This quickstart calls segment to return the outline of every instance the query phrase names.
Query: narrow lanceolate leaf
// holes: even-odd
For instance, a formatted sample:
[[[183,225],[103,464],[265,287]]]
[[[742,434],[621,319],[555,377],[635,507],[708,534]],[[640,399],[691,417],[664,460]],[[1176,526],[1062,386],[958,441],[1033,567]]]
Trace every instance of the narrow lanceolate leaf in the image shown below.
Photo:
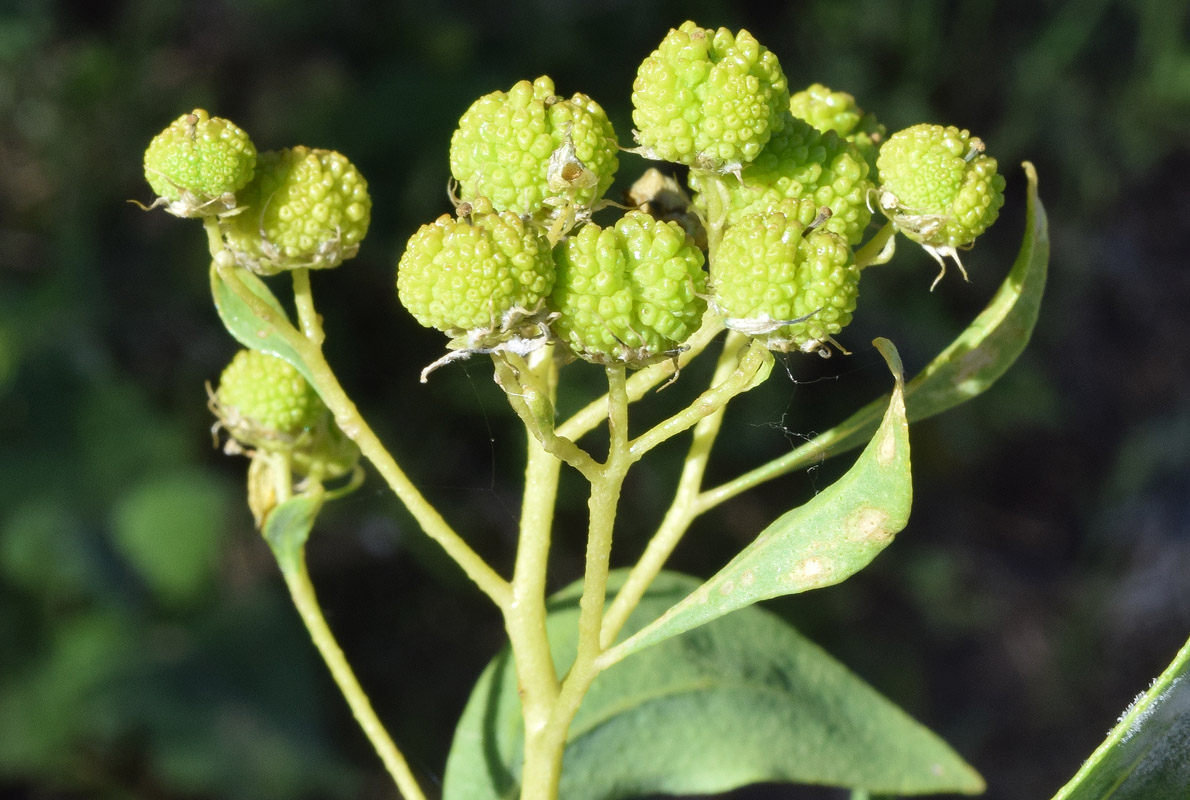
[[[1149,800],[1155,798],[1190,798],[1190,640],[1179,652],[1169,667],[1125,710],[1116,726],[1070,782],[1056,794],[1054,800]]]
[[[570,728],[559,795],[567,800],[617,800],[661,794],[714,794],[756,782],[814,783],[896,795],[982,791],[983,780],[948,746],[783,621],[759,607],[751,607],[632,656],[598,676]],[[507,649],[491,663],[475,687],[457,730],[445,774],[443,800],[513,800],[519,797],[523,734],[516,675]],[[563,674],[575,654],[579,587],[568,588],[553,602],[547,624],[556,665]],[[625,628],[633,631],[697,588],[697,579],[665,572],[654,583]],[[626,570],[612,575],[610,589],[621,586]]]
[[[975,397],[990,387],[1009,369],[1027,345],[1036,322],[1046,282],[1049,254],[1049,237],[1046,213],[1038,195],[1036,170],[1029,161],[1023,164],[1028,182],[1026,228],[1020,249],[1009,274],[983,312],[944,350],[905,386],[905,400],[909,422],[915,422],[936,415]],[[767,477],[775,477],[827,456],[837,455],[867,442],[889,400],[881,398],[865,406],[843,422],[762,469],[773,470]]]
[[[792,594],[839,583],[868,564],[908,522],[912,494],[908,430],[903,399],[901,364],[895,348],[888,340],[878,339],[875,343],[885,357],[895,377],[895,386],[881,425],[851,469],[837,481],[805,504],[782,515],[726,566],[700,588],[617,648],[616,655],[626,655],[701,625],[730,612],[765,599]]]
[[[324,495],[317,493],[296,495],[272,508],[265,519],[262,534],[269,545],[283,574],[287,577],[297,573],[302,562],[304,547],[324,500]]]
[[[210,274],[211,287],[216,309],[228,332],[245,347],[267,353],[281,358],[296,368],[312,385],[317,385],[308,367],[300,355],[290,346],[269,321],[263,319],[229,287],[212,263]],[[246,269],[235,267],[235,274],[241,283],[282,318],[288,320],[286,313],[274,294],[260,278]]]

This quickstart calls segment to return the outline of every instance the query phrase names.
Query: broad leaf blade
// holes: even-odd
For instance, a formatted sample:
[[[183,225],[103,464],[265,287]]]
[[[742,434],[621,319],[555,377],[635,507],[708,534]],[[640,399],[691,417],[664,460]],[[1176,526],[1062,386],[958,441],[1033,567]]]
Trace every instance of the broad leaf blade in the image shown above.
[[[1171,664],[1145,693],[1137,697],[1121,717],[1119,723],[1068,784],[1056,794],[1054,800],[1148,800],[1152,798],[1190,798],[1190,640],[1179,652]]]
[[[1011,367],[1028,343],[1037,319],[1046,281],[1049,255],[1048,217],[1038,195],[1036,170],[1029,161],[1023,164],[1028,182],[1026,228],[1020,249],[1009,274],[983,312],[938,356],[906,385],[905,400],[909,422],[916,422],[938,414],[973,398],[991,386]],[[865,406],[843,422],[774,462],[781,467],[772,477],[828,456],[837,455],[867,442],[889,400],[882,397]]]
[[[900,360],[890,341],[877,339],[876,344],[888,361],[896,380],[882,424],[852,468],[836,482],[802,506],[785,513],[758,535],[757,539],[700,588],[622,645],[622,652],[631,653],[704,624],[716,618],[762,600],[836,584],[863,568],[903,529],[909,517],[912,491],[908,431],[904,402]]]
[[[269,322],[259,316],[228,287],[212,263],[210,274],[210,282],[216,309],[227,330],[243,346],[282,358],[296,368],[311,384],[315,385],[312,374],[302,357],[277,333]],[[236,275],[249,290],[285,319],[289,318],[276,297],[262,280],[248,270],[236,267]]]
[[[983,791],[982,779],[942,741],[773,614],[754,606],[637,654],[609,669],[596,680],[571,728],[559,796],[570,800],[614,800],[651,795],[717,793],[754,782],[800,782],[854,787],[897,794]],[[444,800],[511,800],[518,796],[523,733],[515,672],[507,649],[490,664],[476,686],[457,730],[445,773]],[[578,590],[575,586],[560,595],[547,622],[556,662],[563,670],[574,657]],[[692,591],[699,582],[686,576],[663,572],[626,626],[634,630]],[[619,586],[626,573],[613,574],[612,585]]]

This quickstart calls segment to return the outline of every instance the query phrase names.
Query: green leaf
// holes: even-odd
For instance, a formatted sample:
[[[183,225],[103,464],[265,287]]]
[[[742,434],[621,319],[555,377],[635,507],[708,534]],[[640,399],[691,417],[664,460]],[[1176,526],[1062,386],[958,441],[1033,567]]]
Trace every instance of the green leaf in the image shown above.
[[[783,514],[712,578],[654,622],[620,645],[619,652],[632,653],[704,624],[723,615],[762,600],[836,584],[863,568],[891,542],[908,521],[912,495],[909,443],[899,356],[891,343],[880,338],[874,343],[885,357],[895,377],[895,387],[880,427],[849,472],[804,505]]]
[[[944,743],[775,615],[755,606],[639,653],[612,667],[596,679],[570,729],[559,796],[568,800],[614,800],[660,793],[715,793],[756,782],[806,782],[904,794],[982,791],[983,780]],[[523,732],[515,671],[507,648],[484,671],[463,713],[446,767],[443,800],[510,800],[518,796]],[[553,600],[547,624],[556,665],[563,671],[575,655],[579,587],[573,585]],[[664,572],[648,591],[625,629],[634,631],[697,587],[697,579]],[[626,570],[613,573],[609,588],[621,586]]]
[[[210,274],[211,289],[216,309],[228,332],[245,347],[267,353],[283,359],[296,368],[311,385],[316,385],[312,373],[301,356],[287,343],[270,322],[260,316],[229,287],[212,263]],[[288,321],[288,316],[277,298],[261,279],[246,269],[235,267],[235,274],[246,287],[272,309]]]
[[[119,501],[112,514],[112,540],[115,547],[141,576],[159,599],[168,604],[182,606],[196,602],[213,577],[225,527],[224,512],[228,503],[228,493],[223,485],[201,471],[190,470],[152,477],[134,488]]]
[[[938,414],[973,398],[989,388],[1011,367],[1028,343],[1037,319],[1046,281],[1049,255],[1049,237],[1046,213],[1038,195],[1036,170],[1029,161],[1023,164],[1028,183],[1025,235],[1011,271],[983,312],[944,350],[905,386],[905,400],[909,422],[916,422]],[[888,397],[875,400],[838,425],[765,467],[779,469],[773,476],[796,469],[807,463],[845,452],[868,441],[888,401]]]
[[[20,669],[8,672],[0,683],[0,774],[7,776],[43,772],[65,777],[73,767],[71,754],[88,743],[101,742],[116,711],[111,688],[135,672],[145,647],[129,615],[109,607],[60,611],[54,625],[42,634],[47,638],[35,651],[21,654],[30,660]]]
[[[294,496],[272,508],[265,519],[262,534],[269,545],[282,572],[287,578],[298,573],[301,568],[304,547],[325,498],[323,492],[313,492]]]
[[[1168,668],[1156,679],[1147,691],[1137,697],[1121,716],[1119,722],[1070,782],[1055,795],[1054,800],[1150,800],[1154,798],[1190,798],[1190,645],[1188,640]]]

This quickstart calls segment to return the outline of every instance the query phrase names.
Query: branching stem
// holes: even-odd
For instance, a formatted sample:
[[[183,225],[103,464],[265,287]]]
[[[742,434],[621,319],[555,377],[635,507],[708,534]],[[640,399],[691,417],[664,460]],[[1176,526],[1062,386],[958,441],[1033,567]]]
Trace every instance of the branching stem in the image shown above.
[[[696,502],[711,450],[719,432],[727,404],[722,402],[714,411],[698,420],[694,428],[693,439],[685,459],[674,499],[661,524],[605,613],[600,637],[602,649],[610,647],[621,629],[648,589],[697,515]],[[739,349],[746,338],[733,331],[728,337],[712,378],[712,386],[723,386],[739,368]]]
[[[239,280],[236,267],[216,259],[214,263],[219,276],[237,297],[273,327],[274,331],[301,357],[319,394],[330,409],[341,430],[360,447],[362,455],[372,463],[426,534],[440,545],[482,591],[502,610],[510,600],[511,592],[508,582],[495,572],[453,529],[413,484],[361,415],[340,384],[318,346],[294,327],[291,322],[257,296]]]
[[[625,367],[609,366],[606,371],[609,383],[607,406],[610,441],[608,459],[590,474],[589,525],[582,595],[579,602],[578,642],[575,660],[561,685],[545,727],[537,731],[532,739],[526,736],[521,798],[552,800],[557,797],[567,733],[587,691],[598,673],[596,661],[602,650],[600,634],[602,628],[614,526],[623,481],[632,462],[629,450],[628,425],[628,397]]]
[[[527,460],[517,555],[511,587],[511,600],[504,610],[505,626],[510,640],[519,685],[522,690],[522,709],[527,750],[538,751],[545,735],[560,686],[552,658],[546,625],[546,584],[552,525],[561,462],[545,450],[533,435],[527,437]],[[552,402],[557,376],[557,366],[547,349],[538,352],[532,364],[526,366],[540,381]]]
[[[712,311],[708,311],[700,327],[686,343],[685,348],[672,360],[666,360],[639,370],[627,380],[627,397],[629,403],[639,401],[649,391],[672,377],[676,370],[686,365],[703,351],[724,328],[721,318]],[[607,418],[608,399],[606,395],[592,401],[564,423],[557,426],[557,434],[575,442]]]

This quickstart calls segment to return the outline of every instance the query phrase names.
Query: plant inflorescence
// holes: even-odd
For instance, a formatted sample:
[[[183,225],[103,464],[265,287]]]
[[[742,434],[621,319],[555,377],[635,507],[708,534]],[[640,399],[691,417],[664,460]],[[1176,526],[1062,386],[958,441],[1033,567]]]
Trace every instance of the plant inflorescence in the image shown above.
[[[717,791],[752,780],[799,780],[883,791],[977,791],[981,780],[959,757],[819,651],[750,604],[839,582],[867,564],[907,522],[910,492],[907,420],[939,412],[991,385],[1026,344],[1044,274],[1044,219],[1030,174],[1030,229],[1014,274],[987,314],[908,386],[894,347],[877,340],[894,376],[894,391],[807,445],[717,487],[703,487],[706,466],[728,403],[767,379],[775,352],[838,353],[870,270],[892,258],[897,233],[942,260],[957,257],[997,218],[1005,183],[980,140],[957,128],[925,123],[891,135],[847,93],[814,84],[793,93],[776,55],[749,33],[685,22],[643,60],[632,88],[632,142],[617,134],[600,104],[584,94],[561,95],[546,75],[486,94],[463,113],[449,146],[454,208],[411,235],[396,266],[395,296],[416,322],[446,335],[445,352],[431,355],[422,377],[456,360],[484,355],[527,433],[525,486],[515,570],[507,577],[494,570],[418,491],[342,389],[321,350],[325,332],[314,304],[310,271],[337,267],[357,254],[373,213],[366,181],[345,156],[302,146],[259,152],[241,128],[199,109],[182,116],[152,141],[145,155],[145,176],[168,212],[203,219],[211,252],[211,287],[222,322],[243,346],[210,394],[228,452],[249,455],[249,504],[319,650],[372,743],[407,798],[425,797],[399,750],[389,738],[323,620],[305,566],[303,547],[323,503],[359,485],[363,455],[421,525],[500,610],[510,640],[505,669],[485,673],[462,721],[446,773],[445,798],[620,798],[659,791]],[[864,452],[840,482],[777,520],[718,574],[705,582],[662,571],[666,560],[696,517],[764,481],[867,442]],[[688,453],[667,514],[635,566],[611,569],[618,497],[633,468],[658,444],[688,433]],[[591,488],[583,579],[547,607],[546,579],[558,482],[562,469],[575,469]],[[683,410],[644,431],[633,428],[630,409],[723,337],[712,381]],[[557,418],[556,393],[575,362],[589,362],[606,373],[607,391],[569,419]],[[677,757],[660,747],[640,692],[669,698],[671,716],[702,728]],[[668,164],[647,170],[622,199],[607,196],[616,175],[635,156]],[[595,720],[624,757],[608,764],[601,736],[568,737],[582,719]],[[584,435],[606,424],[608,446],[602,459],[582,446]],[[665,687],[699,675],[691,706]],[[815,719],[797,696],[819,695],[832,720]],[[292,315],[273,292],[283,273],[293,282]],[[778,676],[787,690],[774,704],[763,674]],[[755,739],[730,765],[700,753],[728,753]],[[853,731],[853,737],[823,737],[824,722]],[[818,759],[790,759],[790,747],[821,753]]]

